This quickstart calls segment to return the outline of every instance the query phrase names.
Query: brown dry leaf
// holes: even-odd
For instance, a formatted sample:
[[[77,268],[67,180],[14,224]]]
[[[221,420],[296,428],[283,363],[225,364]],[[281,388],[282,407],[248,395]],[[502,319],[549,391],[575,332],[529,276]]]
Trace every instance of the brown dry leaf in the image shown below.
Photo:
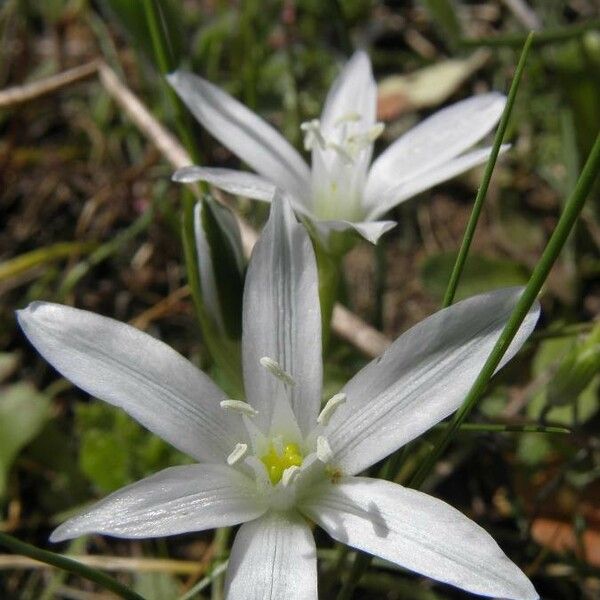
[[[378,118],[385,121],[393,120],[406,112],[439,105],[455,92],[465,81],[484,65],[490,55],[488,50],[479,50],[466,59],[449,59],[405,75],[396,75],[385,78],[378,84]]]

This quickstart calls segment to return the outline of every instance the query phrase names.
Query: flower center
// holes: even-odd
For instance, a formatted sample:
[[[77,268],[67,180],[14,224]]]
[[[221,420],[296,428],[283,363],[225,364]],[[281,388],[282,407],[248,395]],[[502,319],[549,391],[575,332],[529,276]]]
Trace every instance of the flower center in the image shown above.
[[[271,443],[267,453],[260,458],[267,470],[270,480],[273,485],[277,484],[282,478],[285,471],[291,467],[300,467],[304,458],[302,453],[298,445],[294,443],[289,443],[283,447],[282,452],[278,452],[275,446]]]
[[[323,150],[332,149],[341,157],[346,164],[352,165],[360,152],[365,148],[369,146],[380,136],[384,129],[384,124],[379,122],[365,130],[357,129],[356,124],[361,120],[360,115],[353,113],[349,113],[336,121],[334,125],[335,132],[334,139],[327,139],[319,120],[315,119],[302,123],[301,128],[304,134],[304,146],[306,150],[311,150],[317,146]]]

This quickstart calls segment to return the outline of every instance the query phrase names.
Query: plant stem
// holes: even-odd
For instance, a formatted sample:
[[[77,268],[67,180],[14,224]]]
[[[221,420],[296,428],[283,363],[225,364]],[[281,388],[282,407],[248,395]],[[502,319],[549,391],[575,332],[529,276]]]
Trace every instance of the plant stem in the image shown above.
[[[443,308],[451,305],[455,297],[456,289],[466,261],[489,186],[492,175],[505,133],[521,79],[528,54],[534,39],[533,31],[527,38],[522,51],[509,92],[507,102],[501,117],[494,140],[491,153],[486,165],[481,185],[478,190],[474,204],[450,278],[443,301]]]
[[[562,41],[566,41],[579,36],[590,30],[597,29],[600,27],[600,19],[593,19],[582,23],[537,32],[534,45],[539,46]],[[463,38],[459,40],[459,45],[465,48],[474,47],[520,47],[529,35],[522,33],[515,33],[482,38]]]
[[[219,563],[225,562],[228,544],[232,531],[230,527],[224,527],[217,530],[214,538],[215,553],[214,560]],[[223,600],[224,594],[224,573],[214,576],[211,589],[211,600]]]
[[[161,74],[165,75],[172,71],[176,68],[171,46],[164,24],[159,1],[155,0],[143,0],[145,13],[154,51],[156,63]],[[163,81],[163,88],[170,105],[174,112],[175,122],[178,134],[195,163],[200,163],[200,153],[192,132],[192,127],[186,110],[172,88]]]
[[[144,598],[105,573],[56,553],[38,548],[34,546],[19,540],[7,534],[0,532],[0,545],[14,552],[34,559],[61,569],[94,582],[104,588],[113,592],[122,598],[128,600],[144,600]]]
[[[567,427],[556,425],[519,424],[510,425],[506,424],[462,423],[459,427],[461,432],[485,433],[488,432],[492,433],[496,432],[503,433],[519,432],[536,433],[549,433],[570,434],[571,430]],[[443,429],[448,425],[445,423],[440,423],[433,429]]]
[[[360,552],[356,554],[355,559],[347,579],[344,582],[342,588],[337,596],[337,600],[350,600],[354,590],[357,586],[362,576],[369,566],[373,556]]]
[[[466,397],[464,402],[434,447],[415,474],[410,483],[411,487],[420,488],[440,456],[477,403],[528,312],[535,301],[552,267],[563,247],[584,205],[586,199],[596,180],[600,170],[600,135],[599,133],[574,190],[566,203],[558,223],[525,289],[485,364]]]

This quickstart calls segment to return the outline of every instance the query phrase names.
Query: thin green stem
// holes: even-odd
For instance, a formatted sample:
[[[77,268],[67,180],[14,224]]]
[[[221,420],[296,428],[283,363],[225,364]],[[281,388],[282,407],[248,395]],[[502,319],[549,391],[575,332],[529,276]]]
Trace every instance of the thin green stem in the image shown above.
[[[225,561],[214,568],[210,573],[191,588],[185,594],[178,598],[178,600],[191,600],[197,596],[202,591],[208,587],[214,580],[216,578],[224,574],[227,569],[228,561]]]
[[[144,600],[144,598],[105,573],[56,553],[41,549],[27,543],[21,541],[7,534],[0,532],[0,546],[3,546],[15,553],[25,556],[53,566],[96,583],[105,589],[112,591],[120,597],[129,600]]]
[[[502,433],[522,432],[533,433],[547,433],[568,434],[572,433],[570,429],[566,427],[558,425],[519,424],[497,424],[463,423],[459,426],[460,432],[485,433],[493,433],[497,432]],[[446,423],[440,423],[433,429],[446,429]]]
[[[337,600],[350,600],[354,591],[371,562],[373,556],[360,552],[356,554],[353,565],[347,579],[345,580],[337,597]]]
[[[450,278],[443,301],[443,306],[447,307],[452,304],[456,291],[470,248],[496,163],[498,157],[524,69],[528,54],[534,39],[534,32],[528,36],[523,48],[510,89],[506,105],[502,114],[494,140],[491,153],[486,165],[481,185],[476,196],[474,204]]]
[[[215,562],[221,563],[225,561],[227,554],[227,550],[232,531],[230,527],[225,527],[217,530],[214,541],[215,553],[214,558]],[[211,600],[223,600],[224,594],[224,574],[214,575],[211,590]]]
[[[172,48],[164,22],[159,0],[143,0],[146,18],[152,42],[156,63],[160,72],[165,75],[174,70],[177,66],[172,52]],[[200,152],[193,134],[189,116],[185,108],[173,90],[167,83],[163,81],[163,88],[170,105],[173,110],[178,134],[195,163],[200,163]]]
[[[573,227],[598,176],[600,169],[600,135],[599,133],[574,190],[566,203],[558,223],[525,289],[485,364],[466,397],[465,401],[453,418],[437,443],[418,469],[410,483],[411,487],[417,488],[421,486],[443,452],[473,409],[480,398],[523,321],[536,299],[550,271],[562,249]]]
[[[600,28],[600,19],[592,19],[582,23],[536,32],[536,37],[534,43],[535,46],[539,46],[568,40],[580,36],[586,32],[591,30]],[[459,45],[466,48],[471,47],[521,47],[529,35],[525,33],[515,33],[481,38],[463,38],[459,40]]]

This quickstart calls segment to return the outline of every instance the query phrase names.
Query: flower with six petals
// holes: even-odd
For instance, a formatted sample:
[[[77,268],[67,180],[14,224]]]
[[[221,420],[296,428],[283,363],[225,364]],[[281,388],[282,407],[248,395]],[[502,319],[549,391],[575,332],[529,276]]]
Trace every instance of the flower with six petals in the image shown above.
[[[165,344],[132,327],[86,311],[50,303],[35,303],[18,313],[19,324],[33,345],[55,368],[88,393],[121,408],[154,433],[197,460],[198,464],[169,468],[117,491],[57,528],[50,539],[57,542],[92,532],[128,538],[163,536],[241,524],[231,551],[226,581],[227,599],[317,599],[317,563],[311,521],[335,539],[417,572],[477,594],[517,600],[532,600],[538,597],[531,583],[482,528],[443,501],[391,482],[360,476],[362,472],[456,411],[480,371],[520,295],[520,289],[504,289],[471,298],[432,315],[400,336],[382,356],[366,366],[321,408],[322,375],[321,326],[315,258],[310,239],[286,200],[275,198],[267,224],[250,260],[243,300],[243,367],[247,401],[229,399],[206,375]],[[501,364],[508,362],[535,327],[539,307],[531,309]]]
[[[305,147],[312,155],[312,168],[308,167],[303,158],[275,129],[227,93],[200,77],[180,69],[168,76],[170,83],[200,123],[216,138],[252,168],[257,174],[221,168],[191,166],[178,170],[173,179],[182,182],[206,181],[228,192],[258,200],[271,201],[275,185],[285,192],[298,214],[308,219],[326,245],[332,231],[353,230],[373,243],[396,223],[379,219],[392,208],[419,193],[486,161],[492,148],[469,150],[489,132],[500,118],[506,98],[498,93],[488,93],[466,99],[437,112],[398,139],[371,164],[373,143],[383,130],[383,124],[376,122],[377,89],[368,56],[364,51],[357,51],[330,88],[320,119],[304,123]]]

